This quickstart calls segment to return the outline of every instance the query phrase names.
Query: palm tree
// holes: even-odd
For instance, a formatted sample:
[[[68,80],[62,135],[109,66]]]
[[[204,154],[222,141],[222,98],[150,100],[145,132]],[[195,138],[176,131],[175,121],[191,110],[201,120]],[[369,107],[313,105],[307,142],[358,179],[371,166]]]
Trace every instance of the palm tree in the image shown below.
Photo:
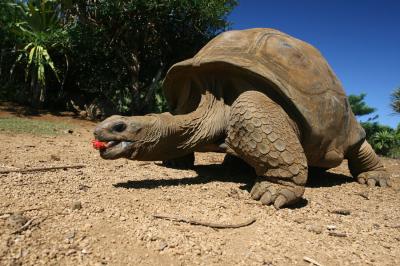
[[[399,87],[392,92],[391,97],[391,107],[394,111],[396,113],[400,114],[400,87]]]

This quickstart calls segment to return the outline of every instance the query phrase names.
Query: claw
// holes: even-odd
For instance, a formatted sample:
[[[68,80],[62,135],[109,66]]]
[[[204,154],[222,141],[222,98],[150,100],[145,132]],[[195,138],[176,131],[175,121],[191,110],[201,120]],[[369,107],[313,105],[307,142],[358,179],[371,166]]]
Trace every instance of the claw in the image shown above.
[[[381,187],[391,187],[392,185],[389,174],[384,170],[375,170],[377,171],[372,170],[374,171],[370,171],[359,174],[358,178],[357,179],[360,184],[366,184],[370,187],[373,187],[378,185]]]
[[[388,184],[387,180],[383,179],[380,179],[379,182],[380,187],[387,187],[388,185]]]
[[[261,204],[268,205],[272,203],[272,194],[268,191],[264,193],[260,200],[263,203]]]
[[[266,185],[262,183],[258,183],[254,185],[250,193],[251,193],[251,195],[252,199],[256,200],[260,199],[267,189]]]
[[[375,187],[376,183],[376,180],[374,179],[368,179],[367,183],[369,187]]]
[[[287,203],[288,200],[287,200],[285,196],[281,195],[279,195],[276,199],[274,203],[274,206],[276,210],[278,210]]]
[[[290,190],[286,189],[283,189],[279,192],[286,198],[286,202],[290,202],[295,201],[297,197],[296,196],[294,192]]]

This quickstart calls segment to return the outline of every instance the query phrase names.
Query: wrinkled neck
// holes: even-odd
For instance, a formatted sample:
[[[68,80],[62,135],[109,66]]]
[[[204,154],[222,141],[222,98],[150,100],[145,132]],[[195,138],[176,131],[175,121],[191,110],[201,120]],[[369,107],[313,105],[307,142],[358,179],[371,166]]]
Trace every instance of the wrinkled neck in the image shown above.
[[[229,112],[222,99],[218,99],[210,93],[206,92],[201,98],[199,105],[193,112],[181,115],[173,115],[169,113],[164,113],[155,115],[158,119],[154,129],[159,132],[159,139],[155,141],[151,148],[151,152],[152,156],[159,157],[155,160],[164,160],[171,159],[183,156],[194,151],[205,144],[213,143],[224,136],[227,124]]]

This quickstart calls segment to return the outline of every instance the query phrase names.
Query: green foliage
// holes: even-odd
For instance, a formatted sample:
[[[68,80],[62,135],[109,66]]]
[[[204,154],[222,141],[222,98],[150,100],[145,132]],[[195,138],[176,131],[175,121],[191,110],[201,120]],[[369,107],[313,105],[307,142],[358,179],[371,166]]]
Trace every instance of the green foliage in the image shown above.
[[[387,130],[383,130],[383,131],[376,132],[372,137],[372,142],[376,152],[380,154],[388,154],[389,150],[395,145],[396,140],[395,135],[394,133]]]
[[[378,154],[395,158],[400,158],[400,123],[396,130],[388,126],[382,125],[376,122],[360,122],[366,132],[367,140]]]
[[[370,114],[376,111],[376,109],[369,106],[365,103],[364,99],[366,95],[365,93],[361,93],[360,95],[349,95],[348,98],[351,108],[353,112],[356,116],[362,116]]]
[[[53,73],[56,80],[60,82],[58,71],[50,54],[52,50],[65,46],[67,32],[62,28],[61,21],[61,14],[58,1],[52,0],[30,0],[28,1],[10,1],[6,4],[5,8],[9,14],[14,14],[13,18],[14,22],[10,29],[15,34],[16,42],[16,55],[18,55],[11,70],[12,75],[16,63],[23,63],[25,71],[25,81],[29,80],[30,85],[32,92],[31,97],[33,105],[38,105],[46,100],[46,77],[49,71]]]
[[[376,152],[381,155],[388,156],[395,158],[400,158],[400,123],[396,131],[388,126],[382,125],[377,122],[372,121],[378,117],[376,116],[371,118],[370,118],[365,122],[360,122],[366,133],[366,138]],[[353,112],[357,116],[361,116],[370,114],[376,111],[376,109],[367,105],[367,104],[364,100],[366,94],[363,93],[359,95],[349,95],[348,99]]]
[[[378,122],[373,122],[367,121],[369,122],[362,122],[360,123],[366,132],[367,140],[371,140],[375,133],[376,134],[377,132],[386,131],[390,132],[394,131],[391,127],[379,124]]]
[[[71,128],[71,126],[62,123],[58,123],[46,121],[41,121],[15,117],[4,117],[0,119],[0,131],[12,134],[23,134],[46,135],[56,135],[60,134],[66,130]]]
[[[89,0],[82,1],[69,0],[3,0],[0,4],[0,85],[8,91],[0,96],[21,95],[21,88],[29,86],[33,92],[23,98],[60,106],[65,106],[69,99],[79,98],[87,106],[93,103],[102,103],[115,107],[113,112],[138,114],[156,110],[165,110],[165,102],[159,89],[159,85],[170,66],[178,61],[191,57],[207,42],[218,33],[229,27],[227,16],[237,3],[235,0]],[[4,75],[7,71],[13,75]],[[60,98],[64,101],[56,103]],[[26,77],[29,84],[25,83]]]
[[[176,62],[192,56],[207,42],[218,33],[229,26],[226,17],[236,4],[234,0],[149,0],[145,1],[137,0],[115,1],[97,0],[99,1],[80,1],[73,4],[67,13],[71,22],[70,32],[74,49],[71,51],[73,59],[70,76],[74,76],[75,80],[70,80],[70,86],[91,97],[108,99],[116,107],[118,112],[129,110],[134,113],[144,113],[154,110],[158,102],[162,101],[159,93],[156,100],[157,85],[162,79],[169,67]],[[115,101],[122,96],[115,95],[117,91],[130,92],[125,95],[130,98],[119,103]]]
[[[391,97],[391,107],[395,113],[400,114],[400,87],[399,87],[392,92]]]

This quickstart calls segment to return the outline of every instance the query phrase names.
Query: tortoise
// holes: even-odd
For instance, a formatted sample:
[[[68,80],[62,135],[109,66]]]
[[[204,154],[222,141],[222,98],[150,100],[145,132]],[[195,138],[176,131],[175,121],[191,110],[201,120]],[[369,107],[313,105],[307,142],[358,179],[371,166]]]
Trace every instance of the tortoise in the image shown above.
[[[122,116],[112,116],[97,125],[94,131],[95,140],[107,142],[107,148],[99,150],[103,159],[127,158],[134,160],[168,161],[172,165],[185,164],[191,166],[194,162],[194,152],[223,152],[230,156],[238,157],[255,169],[257,179],[250,193],[251,197],[277,209],[290,205],[302,198],[309,167],[327,169],[336,167],[346,158],[351,173],[359,182],[371,186],[379,185],[383,187],[390,185],[389,175],[378,157],[366,140],[365,132],[356,119],[340,82],[320,52],[311,45],[277,30],[265,28],[227,31],[217,36],[202,48],[193,58],[177,63],[170,68],[163,83],[163,90],[171,112],[128,117]]]

